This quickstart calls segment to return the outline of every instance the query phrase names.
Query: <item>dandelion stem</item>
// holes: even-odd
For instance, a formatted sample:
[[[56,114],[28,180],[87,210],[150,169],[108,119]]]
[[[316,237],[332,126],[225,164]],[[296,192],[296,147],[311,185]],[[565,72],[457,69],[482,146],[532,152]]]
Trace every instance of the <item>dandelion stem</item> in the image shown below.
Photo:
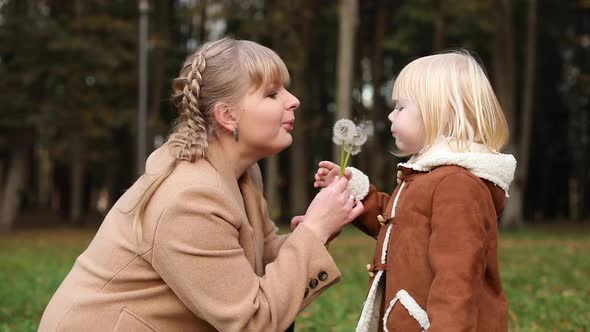
[[[341,152],[340,167],[339,177],[342,177],[344,174],[344,170],[346,166],[344,165],[345,159],[345,154],[344,143],[343,143],[341,148]]]
[[[342,168],[341,169],[342,175],[344,175],[344,171],[342,170],[345,170],[348,164],[351,154],[351,150],[349,151],[348,152],[344,161],[344,164]]]

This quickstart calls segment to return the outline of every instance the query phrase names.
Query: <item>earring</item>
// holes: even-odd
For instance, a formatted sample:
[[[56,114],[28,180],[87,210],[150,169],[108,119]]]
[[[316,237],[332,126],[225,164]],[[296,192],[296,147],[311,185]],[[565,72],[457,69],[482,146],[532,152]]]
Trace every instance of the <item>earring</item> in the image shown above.
[[[235,142],[237,143],[239,139],[239,130],[237,126],[235,128],[234,126],[233,133],[233,137]]]

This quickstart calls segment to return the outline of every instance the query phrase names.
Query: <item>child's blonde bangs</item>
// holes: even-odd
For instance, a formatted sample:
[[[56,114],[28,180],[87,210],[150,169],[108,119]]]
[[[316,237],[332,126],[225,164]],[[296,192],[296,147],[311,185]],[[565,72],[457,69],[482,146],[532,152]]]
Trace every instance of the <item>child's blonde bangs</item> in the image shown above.
[[[441,136],[456,143],[461,151],[467,151],[472,142],[483,144],[492,151],[497,152],[506,144],[508,137],[508,128],[504,114],[487,77],[481,66],[467,51],[462,50],[432,55],[420,58],[413,61],[404,68],[396,80],[393,91],[392,99],[407,99],[417,104],[422,116],[425,135],[425,149],[430,148]]]
[[[419,94],[418,80],[412,78],[417,77],[416,72],[419,69],[415,66],[411,66],[412,62],[402,70],[396,78],[394,84],[393,89],[392,98],[395,102],[401,99],[405,99],[410,100],[415,102],[418,98]]]
[[[285,64],[279,56],[273,51],[268,48],[253,42],[243,40],[241,41],[240,55],[237,60],[241,62],[250,80],[253,89],[256,90],[272,85],[281,85],[288,86],[290,82],[290,76]]]
[[[443,131],[441,119],[445,117],[440,116],[444,109],[440,104],[434,101],[441,101],[441,86],[434,86],[427,76],[431,73],[430,66],[425,61],[427,57],[416,59],[404,67],[396,79],[394,85],[392,96],[394,101],[403,100],[414,102],[420,111],[423,123],[422,122],[425,136],[425,145],[423,151],[432,146],[433,144]],[[396,155],[400,156],[402,155],[396,152]]]

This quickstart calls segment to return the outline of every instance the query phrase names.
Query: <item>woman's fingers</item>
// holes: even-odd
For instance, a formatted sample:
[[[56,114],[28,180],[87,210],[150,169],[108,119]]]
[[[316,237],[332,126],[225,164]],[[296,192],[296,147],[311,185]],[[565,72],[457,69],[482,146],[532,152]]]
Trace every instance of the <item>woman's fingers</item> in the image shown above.
[[[356,198],[355,200],[352,196],[348,196],[344,205],[345,209],[350,210],[353,208],[356,202]]]
[[[330,186],[334,186],[333,187],[336,191],[336,192],[340,193],[344,192],[347,188],[348,183],[348,179],[345,177],[340,178],[336,177],[335,176],[334,180]]]
[[[351,194],[351,192],[349,188],[347,186],[344,191],[343,190],[342,194],[346,199],[350,200]],[[354,196],[352,200],[355,200]]]
[[[356,203],[356,204],[352,209],[350,215],[350,220],[352,221],[359,217],[364,211],[364,207],[363,203],[359,200],[357,198]]]
[[[345,177],[350,180],[352,177],[352,172],[350,170],[346,169],[345,172]]]

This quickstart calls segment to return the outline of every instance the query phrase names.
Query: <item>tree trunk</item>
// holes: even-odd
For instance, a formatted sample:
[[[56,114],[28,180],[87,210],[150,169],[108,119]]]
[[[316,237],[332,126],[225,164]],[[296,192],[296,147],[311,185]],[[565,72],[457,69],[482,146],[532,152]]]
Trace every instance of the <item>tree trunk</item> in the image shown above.
[[[3,194],[4,183],[5,161],[0,158],[0,211],[2,210]]]
[[[199,36],[201,43],[202,44],[206,42],[207,40],[207,31],[206,27],[207,17],[207,4],[208,0],[205,0],[201,1],[201,13],[200,21]]]
[[[7,178],[3,190],[0,213],[0,233],[6,233],[11,231],[16,217],[18,213],[25,184],[28,173],[29,166],[28,145],[26,142],[22,142],[13,147],[11,155],[10,163],[8,167]]]
[[[387,20],[387,2],[384,0],[379,0],[376,7],[375,12],[376,19],[375,26],[375,32],[372,64],[371,66],[372,70],[373,100],[373,107],[371,119],[373,124],[373,136],[368,143],[369,145],[370,156],[384,156],[385,152],[381,140],[381,133],[378,124],[383,122],[386,118],[384,103],[381,93],[381,88],[383,84],[384,76],[384,48],[383,44],[384,40]],[[376,183],[384,183],[385,158],[371,158],[371,167],[369,171],[369,177]]]
[[[529,0],[525,51],[526,49],[525,59],[522,113],[518,157],[519,155],[519,166],[517,172],[518,183],[524,188],[526,188],[529,165],[532,127],[534,107],[535,76],[536,62],[537,14],[537,0]]]
[[[116,193],[117,173],[114,168],[110,168],[106,170],[105,178],[106,178],[105,182],[105,186],[106,196],[104,204],[104,213],[108,212],[114,204],[115,201],[118,197]]]
[[[53,193],[53,165],[51,157],[47,148],[43,147],[39,147],[37,152],[38,162],[37,166],[38,178],[39,183],[38,184],[37,202],[39,207],[46,208],[50,206],[52,191]]]
[[[292,92],[301,100],[301,107],[295,113],[296,119],[296,123],[292,133],[294,142],[289,150],[290,170],[290,217],[295,215],[304,214],[309,202],[308,190],[312,181],[312,175],[307,170],[309,169],[305,150],[307,131],[306,112],[307,108],[310,103],[306,101],[307,97],[307,93],[305,78],[308,64],[307,57],[307,52],[311,47],[311,30],[313,10],[309,7],[313,5],[307,1],[303,1],[301,23],[301,32],[298,36],[299,46],[294,54],[295,60],[294,62]]]
[[[267,207],[269,215],[271,219],[276,220],[281,216],[281,196],[279,190],[279,157],[276,155],[266,158],[265,163],[264,186],[265,184],[265,197],[267,201]]]
[[[76,223],[80,222],[82,214],[83,193],[84,183],[84,147],[79,136],[72,139],[71,169],[70,206],[69,217],[70,221]]]
[[[435,25],[435,31],[433,43],[433,48],[435,52],[442,50],[445,46],[445,38],[446,24],[444,6],[444,0],[436,0],[437,14],[438,14],[436,18]]]
[[[355,41],[355,34],[358,18],[358,0],[339,0],[339,38],[338,53],[337,76],[337,82],[336,105],[337,109],[335,114],[336,120],[351,117],[351,109],[352,79],[354,59]],[[340,159],[340,147],[334,144],[333,155],[333,160],[338,163]]]
[[[155,60],[152,66],[154,67],[152,86],[152,95],[150,108],[150,132],[147,153],[149,154],[154,147],[155,137],[158,135],[166,135],[162,132],[161,123],[161,117],[162,95],[166,63],[166,52],[170,47],[170,25],[169,23],[170,1],[162,1],[157,4],[159,10],[155,13],[157,17],[157,47],[155,51]]]
[[[492,62],[494,77],[494,83],[498,98],[506,115],[511,137],[518,137],[517,132],[518,127],[516,113],[515,82],[516,78],[515,65],[514,36],[512,9],[512,2],[509,0],[500,0],[497,4],[499,8],[497,12],[499,16],[497,21],[498,25],[495,33],[493,37]],[[522,209],[523,198],[522,185],[516,177],[510,189],[511,196],[508,200],[503,214],[503,224],[507,227],[512,228],[516,228],[522,225],[523,214]],[[518,161],[518,142],[510,141],[506,149],[507,152],[515,155]]]

